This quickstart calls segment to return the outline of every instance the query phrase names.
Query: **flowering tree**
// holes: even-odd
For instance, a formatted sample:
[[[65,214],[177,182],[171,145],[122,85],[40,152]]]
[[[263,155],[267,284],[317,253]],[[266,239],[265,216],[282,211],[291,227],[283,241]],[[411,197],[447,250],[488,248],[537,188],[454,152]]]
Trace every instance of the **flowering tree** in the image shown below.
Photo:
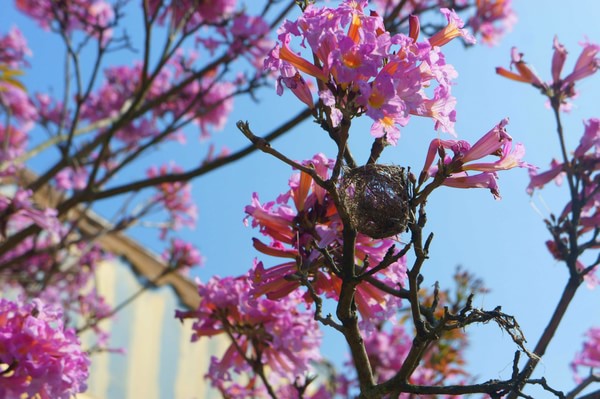
[[[18,27],[0,33],[0,179],[0,282],[7,297],[0,299],[0,396],[67,397],[85,390],[87,367],[95,351],[113,350],[98,322],[116,314],[99,294],[93,277],[103,258],[112,256],[96,243],[99,238],[142,224],[156,226],[170,274],[201,264],[200,252],[177,236],[176,230],[194,225],[197,218],[189,181],[232,163],[258,149],[294,170],[283,195],[264,203],[256,192],[245,209],[246,222],[262,234],[252,242],[260,256],[247,273],[199,282],[200,307],[176,312],[179,319],[194,319],[192,341],[223,334],[231,344],[222,357],[212,359],[207,378],[226,398],[442,397],[479,393],[494,397],[525,397],[532,384],[559,398],[577,398],[600,378],[593,371],[600,361],[598,328],[592,328],[573,363],[576,385],[565,392],[543,378],[531,378],[581,283],[595,286],[598,259],[600,120],[593,118],[585,122],[583,136],[574,151],[569,150],[561,120],[577,93],[576,84],[598,70],[600,46],[586,41],[572,71],[563,77],[566,49],[555,39],[550,81],[544,82],[514,48],[509,69],[498,67],[498,75],[532,85],[546,97],[556,121],[561,156],[543,173],[524,160],[525,151],[507,132],[508,119],[496,120],[473,144],[458,138],[455,129],[457,100],[451,95],[457,72],[444,56],[444,46],[456,38],[469,47],[478,41],[493,46],[516,20],[509,0],[344,1],[317,5],[309,1],[264,1],[244,8],[234,0],[208,2],[147,0],[140,2],[17,0],[14,5],[43,29],[58,35],[66,51],[59,95],[28,92],[26,74],[30,52]],[[521,167],[531,174],[530,192],[564,179],[570,199],[562,211],[545,219],[550,236],[546,245],[553,257],[565,265],[570,275],[555,311],[535,347],[529,347],[516,319],[499,308],[476,308],[473,297],[487,290],[479,279],[463,270],[456,271],[454,288],[423,285],[434,237],[427,224],[427,207],[441,187],[489,189],[493,199],[500,199],[499,173]],[[218,148],[212,132],[224,127],[236,98],[256,97],[272,84],[287,101],[299,100],[303,107],[264,136],[253,133],[254,116],[236,125],[250,143],[236,152]],[[492,321],[514,341],[513,371],[509,379],[480,381],[469,374],[464,353],[471,327]],[[388,165],[380,161],[385,150],[402,144],[401,131],[416,118],[429,118],[436,132],[418,165]],[[319,147],[310,159],[295,161],[271,142],[308,118],[314,121],[336,148],[332,154]],[[205,154],[191,169],[160,159],[139,175],[144,156],[161,146],[185,144],[191,125],[199,128]],[[324,329],[340,335],[349,349],[348,361],[332,365],[319,350]],[[91,230],[80,220],[105,199],[120,204],[105,228]],[[362,163],[352,154],[352,138],[362,134],[373,139],[368,158]],[[115,66],[112,55],[140,50],[139,61]],[[81,348],[76,334],[92,329],[98,340],[92,348]],[[141,16],[139,43],[125,28],[134,12]],[[370,121],[370,133],[353,130],[360,116]],[[127,170],[137,171],[135,179],[120,179]],[[29,170],[41,158],[45,167]]]

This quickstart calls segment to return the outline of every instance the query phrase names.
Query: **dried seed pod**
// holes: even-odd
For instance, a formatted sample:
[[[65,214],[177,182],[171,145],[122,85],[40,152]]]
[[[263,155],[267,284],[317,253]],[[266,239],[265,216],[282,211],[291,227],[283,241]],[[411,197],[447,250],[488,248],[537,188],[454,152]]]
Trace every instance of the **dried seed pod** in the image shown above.
[[[383,238],[393,236],[401,233],[406,230],[410,217],[408,184],[405,169],[401,167],[392,165],[369,164],[349,170],[344,175],[340,187],[340,194],[352,222],[358,231],[373,238]]]

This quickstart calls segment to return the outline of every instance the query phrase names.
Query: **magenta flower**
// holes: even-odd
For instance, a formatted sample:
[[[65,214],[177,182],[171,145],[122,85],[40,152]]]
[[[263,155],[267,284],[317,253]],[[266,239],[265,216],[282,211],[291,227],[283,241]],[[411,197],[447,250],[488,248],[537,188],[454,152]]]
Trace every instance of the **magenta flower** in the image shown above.
[[[16,158],[24,153],[28,142],[28,135],[20,129],[10,125],[7,127],[0,123],[0,142],[3,143],[4,148],[0,152],[0,176],[7,172],[5,170],[12,167],[11,162]]]
[[[462,27],[462,22],[452,11],[442,10],[448,19],[448,26],[428,41],[417,43],[419,21],[411,17],[411,29],[408,36],[402,34],[392,35],[386,31],[381,17],[375,13],[366,14],[364,9],[368,2],[346,0],[336,8],[308,6],[297,21],[286,21],[279,30],[279,44],[271,51],[264,64],[265,69],[281,73],[277,82],[277,93],[281,94],[285,85],[304,103],[313,108],[311,85],[304,80],[309,76],[315,78],[319,96],[328,111],[334,128],[342,119],[364,114],[373,119],[371,134],[375,137],[384,137],[390,144],[395,144],[400,134],[400,126],[406,125],[411,114],[435,119],[435,128],[453,133],[455,101],[450,92],[451,81],[456,75],[454,69],[446,63],[438,47],[461,35],[468,40],[473,39]],[[295,36],[301,40],[300,45],[313,53],[306,56],[292,49],[292,40]]]
[[[555,35],[553,42],[553,47],[554,51],[552,59],[551,70],[552,78],[554,82],[557,82],[560,78],[561,73],[568,53],[565,47],[559,42],[557,37]]]
[[[274,301],[264,297],[256,297],[251,294],[251,281],[246,275],[238,278],[229,277],[221,279],[215,276],[205,284],[198,282],[198,290],[201,300],[198,309],[188,312],[177,312],[177,317],[194,319],[192,341],[220,334],[225,334],[234,340],[220,359],[213,358],[207,377],[215,387],[234,387],[231,372],[238,374],[252,371],[252,367],[245,359],[250,359],[264,365],[268,365],[270,381],[277,385],[293,384],[296,379],[305,375],[311,368],[311,362],[318,360],[321,334],[312,313],[303,306],[299,293],[289,295],[285,301]]]
[[[477,0],[476,3],[477,10],[475,15],[468,20],[468,24],[472,29],[474,34],[480,35],[483,43],[491,46],[497,44],[502,35],[511,30],[517,19],[516,15],[513,9],[511,0]]]
[[[598,172],[600,169],[600,119],[593,118],[584,122],[584,132],[579,144],[575,150],[573,158],[571,161],[572,167],[581,183],[581,187],[579,197],[583,202],[581,221],[582,229],[577,233],[582,234],[591,230],[595,227],[600,220],[599,203],[600,205],[600,194],[598,194]],[[564,163],[553,160],[550,169],[544,172],[537,174],[532,173],[530,183],[527,188],[528,193],[532,193],[534,189],[540,189],[553,180],[559,185],[565,173],[565,167]],[[571,203],[569,202],[561,213],[561,217],[565,217],[571,210]]]
[[[0,107],[7,109],[8,113],[14,117],[20,124],[20,128],[25,131],[29,130],[33,127],[33,123],[38,119],[38,113],[36,108],[26,92],[19,87],[8,83],[9,82],[0,82]]]
[[[585,122],[584,123],[585,129],[582,137],[579,144],[574,153],[575,157],[581,157],[585,155],[590,149],[594,149],[593,155],[591,154],[589,155],[600,159],[600,119],[596,118],[592,118]]]
[[[111,25],[115,17],[113,6],[108,2],[101,0],[71,0],[67,2],[57,2],[53,0],[20,0],[16,2],[17,8],[22,12],[32,18],[44,29],[48,29],[55,24],[66,30],[66,34],[77,30],[81,30],[93,37],[105,40],[111,37]]]
[[[56,240],[61,236],[62,228],[57,216],[57,210],[50,208],[42,210],[35,206],[31,198],[33,194],[30,190],[18,188],[14,195],[10,198],[0,194],[0,237],[5,237],[10,232],[19,230],[31,224],[35,224],[46,231],[51,239]]]
[[[254,247],[260,252],[267,255],[285,259],[283,263],[267,268],[260,262],[256,262],[251,274],[254,296],[266,295],[269,299],[281,299],[299,291],[303,283],[297,277],[299,273],[306,275],[317,294],[332,298],[337,298],[341,288],[341,280],[327,263],[320,248],[328,250],[335,262],[340,260],[343,243],[342,224],[332,199],[327,192],[316,184],[310,176],[304,172],[293,176],[290,180],[290,189],[275,201],[261,204],[256,194],[253,195],[252,204],[246,207],[247,219],[252,219],[252,227],[259,227],[261,233],[270,238],[270,244],[254,238]],[[365,319],[372,315],[392,312],[399,306],[399,302],[367,283],[358,285],[355,297],[358,309]],[[391,239],[375,240],[359,233],[356,244],[356,265],[362,265],[368,257],[371,266],[377,265],[395,242]],[[381,281],[393,287],[403,283],[406,275],[405,259],[401,259],[375,275]],[[334,162],[319,154],[303,164],[313,166],[320,176],[326,179]],[[302,298],[308,303],[312,303],[312,297],[307,292]]]
[[[58,172],[55,177],[56,183],[56,187],[62,190],[81,190],[85,188],[88,182],[89,177],[88,172],[85,168],[81,167],[67,167]]]
[[[86,352],[82,350],[74,330],[64,328],[62,311],[58,308],[47,305],[38,299],[28,303],[12,302],[0,297],[0,398],[37,397],[44,399],[69,399],[75,394],[85,391],[90,361]]]
[[[171,246],[164,251],[161,257],[170,267],[177,270],[183,274],[187,274],[190,268],[202,265],[204,260],[197,248],[196,248],[190,243],[186,242],[179,238],[171,239]]]
[[[159,191],[153,196],[153,204],[161,204],[170,216],[170,222],[161,230],[161,238],[164,239],[169,229],[177,230],[184,226],[194,228],[197,218],[197,209],[191,197],[191,185],[186,182],[177,181],[173,182],[164,182],[155,187]],[[160,168],[152,167],[148,169],[147,174],[149,178],[165,175],[169,173],[181,173],[184,171],[179,167],[173,164],[171,165],[162,165]]]
[[[577,60],[572,72],[564,78],[560,77],[567,56],[567,52],[563,45],[559,43],[557,38],[554,38],[553,46],[554,50],[551,65],[551,70],[552,82],[548,83],[542,81],[534,71],[522,59],[523,54],[517,52],[517,48],[513,48],[511,56],[511,70],[514,66],[516,72],[509,71],[501,67],[496,67],[496,72],[500,75],[513,80],[531,84],[542,91],[548,97],[558,99],[561,109],[568,110],[569,108],[568,99],[576,96],[575,83],[578,81],[594,74],[600,66],[600,57],[597,55],[600,50],[600,46],[596,44],[588,42],[581,43],[583,49]]]
[[[545,172],[539,173],[533,169],[530,170],[530,182],[526,190],[531,195],[535,189],[539,189],[544,187],[548,183],[553,180],[554,180],[558,186],[562,183],[562,178],[564,175],[564,164],[557,161],[553,159],[551,163],[551,168]]]
[[[481,138],[472,146],[468,142],[460,140],[445,140],[435,139],[430,144],[421,176],[434,176],[442,172],[445,177],[442,185],[458,188],[488,188],[496,199],[500,198],[498,189],[496,172],[517,167],[533,169],[532,165],[522,161],[525,151],[523,145],[517,144],[513,149],[512,138],[504,129],[509,119],[504,119]],[[453,151],[453,157],[447,156],[441,160],[442,170],[434,161],[436,155],[441,151],[445,152],[447,150]],[[494,156],[499,158],[493,161],[486,160],[487,156]],[[482,173],[474,175],[467,173],[474,171]],[[485,162],[473,162],[486,159]]]
[[[465,29],[463,29],[464,23],[456,13],[456,12],[447,8],[441,8],[440,11],[446,17],[448,24],[446,27],[429,38],[429,43],[433,46],[443,46],[456,37],[462,37],[467,43],[472,44],[476,43],[476,39]]]
[[[27,56],[31,56],[31,50],[27,47],[27,42],[20,30],[16,27],[12,27],[6,35],[0,36],[0,65],[3,64],[12,69],[19,69],[27,65],[25,58]]]
[[[212,1],[208,4],[198,4],[193,0],[173,1],[167,3],[161,0],[151,0],[147,3],[150,10],[150,15],[156,13],[160,16],[158,20],[162,25],[171,20],[176,23],[180,23],[185,19],[186,23],[183,29],[187,31],[191,31],[198,28],[201,24],[215,24],[220,23],[232,17],[235,11],[237,0],[216,0]],[[190,10],[194,11],[190,16]]]
[[[563,81],[563,85],[567,85],[575,83],[576,81],[592,75],[600,68],[600,58],[596,56],[600,50],[600,45],[588,42],[581,43],[583,48],[581,53],[577,60],[573,70]]]
[[[579,381],[583,379],[578,373],[579,368],[600,368],[600,328],[596,327],[592,327],[586,334],[586,340],[584,341],[582,351],[576,354],[575,358],[571,364],[574,374],[576,380]],[[587,370],[586,375],[590,373]]]
[[[496,67],[496,73],[507,78],[517,81],[532,84],[535,88],[546,89],[547,85],[539,78],[536,72],[523,61],[523,54],[518,52],[517,48],[513,47],[511,50],[511,62],[510,67],[516,69],[516,73],[501,67]]]

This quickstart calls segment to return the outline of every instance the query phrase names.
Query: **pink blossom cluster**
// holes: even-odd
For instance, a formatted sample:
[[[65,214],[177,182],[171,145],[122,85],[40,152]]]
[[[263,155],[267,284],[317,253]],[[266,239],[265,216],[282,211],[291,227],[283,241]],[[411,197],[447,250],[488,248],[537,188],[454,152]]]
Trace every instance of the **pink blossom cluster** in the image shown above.
[[[158,191],[153,197],[152,201],[154,205],[160,204],[169,215],[169,225],[161,230],[161,238],[165,238],[169,229],[176,230],[184,226],[194,227],[197,219],[197,209],[191,197],[191,187],[189,183],[177,181],[175,182],[169,182],[161,183],[156,187]],[[149,178],[160,176],[164,176],[171,173],[182,173],[183,169],[173,164],[169,166],[165,164],[159,168],[154,166],[148,169],[147,174]]]
[[[111,25],[114,21],[115,17],[115,13],[114,6],[108,2],[103,0],[72,0],[66,1],[44,0],[16,0],[16,5],[19,10],[33,19],[44,29],[56,28],[69,33],[77,30],[81,30],[92,36],[103,40],[108,39],[111,35]]]
[[[512,48],[510,70],[500,67],[496,67],[496,72],[500,75],[515,81],[528,83],[539,89],[547,96],[555,99],[561,104],[561,108],[566,111],[570,110],[570,105],[567,101],[576,96],[575,83],[580,80],[593,75],[600,67],[600,57],[597,55],[600,50],[600,45],[586,41],[581,44],[583,48],[579,56],[571,73],[564,77],[560,77],[568,54],[566,49],[555,36],[553,44],[554,51],[551,66],[552,82],[544,82],[537,74],[534,69],[527,64],[523,59],[523,53],[519,53],[516,47]]]
[[[180,118],[184,116],[192,119],[200,127],[202,138],[209,138],[210,128],[218,130],[223,128],[233,107],[232,97],[235,90],[234,84],[227,81],[218,76],[217,70],[211,70],[200,79],[194,79],[187,83],[177,92],[177,96],[169,97],[168,101],[164,101],[153,110],[153,116],[159,118],[165,118],[169,115],[173,118]],[[198,57],[198,52],[192,51],[186,54],[179,49],[171,59],[168,64],[172,69],[165,72],[156,83],[157,92],[148,97],[150,101],[168,91],[172,87],[189,78],[194,64]]]
[[[276,201],[261,203],[256,193],[253,194],[252,203],[245,208],[253,227],[258,227],[263,235],[271,240],[267,244],[257,238],[253,239],[254,247],[259,251],[267,255],[286,259],[285,263],[266,269],[262,262],[256,262],[251,274],[253,282],[253,293],[258,296],[263,294],[272,299],[281,299],[298,290],[302,285],[300,276],[306,276],[317,294],[337,299],[341,288],[341,280],[336,273],[334,266],[327,263],[326,251],[334,262],[341,260],[343,243],[343,227],[332,198],[322,187],[318,186],[308,174],[302,172],[292,176],[289,182],[289,190],[278,197]],[[400,304],[398,299],[386,294],[369,284],[365,283],[357,287],[355,299],[359,311],[365,319],[378,315],[388,314],[396,311]],[[388,251],[396,242],[392,239],[374,239],[359,233],[356,242],[356,264],[363,266],[368,258],[371,267],[378,265]],[[391,287],[396,287],[404,282],[406,277],[405,259],[402,258],[375,275],[383,282]],[[318,153],[310,160],[302,163],[313,167],[324,180],[328,177],[333,161]],[[307,292],[304,297],[309,304],[312,300]]]
[[[600,168],[600,119],[596,118],[592,118],[584,122],[584,132],[577,147],[574,152],[572,161],[573,165],[577,165],[578,176],[582,179],[582,191],[579,197],[585,200],[581,222],[584,232],[588,232],[600,224],[600,214],[598,208],[600,204],[600,195],[598,187],[598,179]],[[539,173],[532,169],[530,175],[530,183],[527,188],[528,193],[532,194],[535,189],[540,189],[552,181],[561,184],[567,166],[562,162],[552,160],[550,169]],[[571,208],[570,202],[565,208],[562,214],[563,218],[569,212]]]
[[[6,35],[0,36],[0,65],[4,65],[11,69],[20,69],[27,65],[25,57],[31,55],[31,52],[27,45],[27,43],[21,31],[16,27],[12,27]]]
[[[409,0],[404,2],[400,8],[401,0],[373,0],[372,2],[377,8],[378,13],[384,16],[387,16],[393,13],[397,13],[396,20],[406,20],[412,15],[418,15],[432,9],[436,10],[442,8],[447,7],[447,0]],[[463,7],[467,5],[468,1],[466,0],[458,0],[453,2],[455,7]]]
[[[89,174],[86,168],[79,166],[73,167],[66,167],[57,173],[55,177],[55,181],[56,187],[60,189],[65,191],[70,190],[81,190],[86,187],[88,182]]]
[[[33,103],[29,98],[27,94],[24,90],[17,86],[3,82],[0,82],[0,109],[4,108],[4,113],[8,113],[10,117],[15,119],[19,124],[20,128],[25,131],[30,130],[33,126],[33,122],[37,120],[38,116],[38,113]]]
[[[230,56],[234,57],[241,56],[245,58],[258,70],[260,70],[264,59],[274,44],[269,38],[270,28],[264,19],[259,16],[252,16],[245,13],[237,13],[226,26],[218,26],[214,32],[199,32],[196,38],[196,43],[200,44],[213,55],[217,49],[224,49]]]
[[[17,188],[15,193],[10,197],[0,194],[0,237],[4,237],[32,224],[36,224],[41,228],[47,231],[49,235],[56,239],[61,236],[61,225],[57,218],[57,213],[55,209],[47,208],[43,210],[38,209],[34,204],[32,200],[32,192],[21,188]]]
[[[420,15],[429,11],[452,6],[470,16],[465,18],[466,22],[466,26],[472,30],[473,35],[480,36],[482,43],[489,45],[495,45],[506,32],[511,30],[517,19],[513,9],[511,0],[477,0],[473,1],[463,0],[447,1],[449,0],[411,0],[403,2],[399,0],[374,0],[373,2],[377,7],[378,12],[385,17],[395,15],[394,21],[399,21],[408,20],[411,15]],[[474,8],[474,13],[469,12]],[[398,8],[401,3],[402,7]]]
[[[203,259],[199,251],[190,243],[178,238],[171,239],[170,247],[165,250],[162,255],[162,259],[171,267],[185,274],[191,267],[203,265]]]
[[[7,127],[0,123],[0,142],[3,143],[4,148],[0,149],[0,176],[13,175],[15,171],[15,166],[13,161],[18,157],[24,154],[28,140],[28,135],[22,130],[12,125]]]
[[[196,44],[199,44],[213,56],[216,49],[223,49],[231,58],[244,57],[257,69],[261,67],[262,61],[272,46],[272,42],[268,37],[271,29],[261,15],[249,15],[243,10],[236,10],[237,0],[223,0],[197,3],[192,0],[176,1],[168,1],[150,0],[149,5],[150,15],[158,15],[158,22],[163,25],[169,23],[182,30],[184,34],[194,34]],[[215,30],[199,29],[206,26],[213,26]]]
[[[517,20],[517,16],[512,8],[512,0],[476,0],[476,13],[467,21],[467,25],[472,29],[474,34],[481,37],[481,42],[490,46],[498,44],[499,40],[506,32],[510,31]]]
[[[577,232],[579,237],[594,231],[600,224],[600,186],[599,182],[600,174],[600,119],[593,118],[584,122],[584,132],[568,166],[564,162],[552,161],[550,169],[540,173],[532,170],[530,174],[530,183],[527,190],[531,195],[535,189],[540,189],[552,181],[561,184],[567,167],[572,168],[579,182],[577,195],[581,203],[581,214],[579,218],[579,228]],[[547,246],[552,255],[559,260],[564,260],[558,244],[554,241],[547,241]],[[596,287],[600,282],[593,271],[589,271],[583,276],[590,288]],[[568,202],[560,215],[559,220],[565,220],[572,210],[572,202]],[[578,259],[577,264],[578,271],[583,272],[586,268],[582,261]]]
[[[85,391],[88,374],[89,360],[88,355],[82,350],[74,330],[64,328],[61,310],[36,299],[28,303],[14,302],[0,298],[0,397],[6,398],[27,397],[38,397],[42,399],[68,399],[77,393]]]
[[[395,375],[401,367],[404,362],[412,344],[411,336],[407,333],[402,325],[396,324],[390,331],[382,330],[365,335],[365,347],[369,357],[374,373],[377,377],[378,382],[386,381]]]
[[[68,117],[69,115],[69,109],[65,110],[62,102],[51,96],[46,93],[35,93],[33,100],[38,114],[38,123],[48,126],[63,126],[68,130],[71,126],[71,122]]]
[[[233,84],[226,81],[216,80],[215,72],[208,73],[202,79],[190,79],[192,65],[198,55],[192,53],[187,56],[178,51],[170,60],[166,68],[162,68],[152,82],[146,94],[146,102],[156,102],[146,115],[139,117],[119,130],[115,136],[129,148],[135,148],[144,139],[157,137],[163,130],[158,122],[162,119],[166,124],[170,119],[191,118],[199,125],[203,137],[208,137],[210,128],[221,129],[232,109]],[[126,66],[111,67],[105,70],[105,82],[96,93],[92,93],[82,108],[81,114],[82,118],[93,122],[114,116],[123,111],[128,101],[138,95],[142,79],[142,65],[138,63],[132,67]],[[182,136],[175,129],[165,137],[182,140]],[[181,85],[176,95],[169,95],[170,91]]]
[[[109,346],[110,333],[96,322],[112,316],[112,308],[98,291],[96,280],[99,267],[104,267],[103,262],[112,257],[98,246],[79,241],[70,245],[62,255],[51,259],[54,265],[58,261],[61,265],[60,270],[42,269],[48,281],[47,286],[37,295],[45,302],[60,305],[67,320],[83,324],[87,322],[93,334],[93,348],[97,350],[115,350]],[[44,266],[43,259],[39,266]]]
[[[504,119],[472,145],[463,140],[448,140],[434,139],[430,144],[425,163],[421,176],[421,183],[428,177],[443,176],[443,185],[458,188],[488,188],[496,200],[500,198],[499,190],[497,182],[497,171],[512,169],[516,167],[527,168],[531,170],[536,168],[522,160],[525,153],[524,145],[517,143],[513,149],[512,138],[506,131],[505,127],[508,123],[508,119]],[[498,158],[494,160],[486,158],[490,156]],[[447,149],[452,152],[452,156],[446,153]],[[438,160],[434,164],[435,156],[439,156]],[[473,171],[477,174],[468,174]]]
[[[218,24],[233,16],[237,4],[237,0],[216,0],[208,2],[197,2],[193,0],[172,0],[168,1],[162,0],[151,0],[147,2],[149,11],[148,15],[158,15],[158,21],[162,24],[168,23],[179,24],[185,24],[180,27],[189,32],[194,30],[203,25]]]
[[[455,119],[455,98],[451,96],[451,84],[457,74],[453,67],[446,63],[440,47],[454,38],[461,36],[468,42],[476,40],[463,28],[463,23],[454,11],[441,9],[448,22],[447,26],[426,41],[418,42],[419,24],[417,17],[411,18],[410,35],[398,34],[392,35],[386,31],[381,17],[373,12],[366,14],[367,0],[354,1],[346,0],[337,8],[308,6],[302,15],[295,21],[286,21],[279,30],[279,43],[265,61],[265,68],[281,73],[277,82],[277,93],[282,94],[284,85],[309,107],[314,108],[312,92],[302,73],[316,78],[320,99],[328,108],[332,127],[338,126],[344,118],[348,120],[357,115],[365,114],[374,120],[370,133],[375,137],[384,137],[390,143],[395,144],[399,137],[399,126],[406,126],[411,115],[429,117],[435,120],[435,128],[452,133]],[[293,51],[290,44],[295,36],[301,39],[300,45],[311,51],[306,57]]]
[[[19,166],[14,164],[14,160],[24,154],[28,140],[27,132],[32,128],[34,123],[38,118],[38,113],[33,103],[20,85],[16,83],[14,73],[20,69],[28,65],[25,57],[31,54],[24,37],[17,28],[12,28],[6,35],[0,36],[0,117],[0,141],[2,145],[0,149],[0,176],[12,175]]]
[[[198,292],[201,299],[198,309],[187,312],[177,312],[177,317],[194,319],[192,341],[221,334],[228,336],[233,341],[220,359],[213,356],[207,377],[215,387],[221,390],[227,398],[263,397],[264,385],[256,381],[255,370],[252,365],[268,366],[268,381],[275,387],[289,385],[304,377],[311,368],[311,363],[320,358],[319,349],[321,334],[311,311],[302,310],[303,301],[298,293],[289,295],[285,301],[276,301],[252,295],[252,282],[248,275],[239,277],[212,278],[206,283],[198,282]],[[255,375],[243,386],[232,374]]]
[[[37,297],[50,304],[60,305],[68,318],[86,320],[106,317],[110,312],[110,308],[96,289],[94,278],[97,268],[107,255],[97,247],[68,236],[69,226],[58,221],[55,208],[38,209],[31,197],[31,191],[18,188],[11,197],[0,194],[0,237],[5,239],[33,224],[43,229],[43,234],[37,237],[28,237],[11,250],[0,256],[0,262],[3,266],[3,272],[0,276],[0,286],[20,294],[25,297]],[[93,328],[98,347],[106,347],[108,342],[108,333],[94,324]],[[63,248],[56,248],[59,242],[63,243]]]
[[[582,351],[576,354],[575,358],[571,364],[571,366],[575,374],[575,378],[579,381],[583,379],[578,373],[580,368],[585,368],[586,370],[589,368],[596,369],[600,368],[600,328],[594,327],[589,329],[586,335],[587,339],[584,341]],[[585,373],[589,375],[589,370]]]

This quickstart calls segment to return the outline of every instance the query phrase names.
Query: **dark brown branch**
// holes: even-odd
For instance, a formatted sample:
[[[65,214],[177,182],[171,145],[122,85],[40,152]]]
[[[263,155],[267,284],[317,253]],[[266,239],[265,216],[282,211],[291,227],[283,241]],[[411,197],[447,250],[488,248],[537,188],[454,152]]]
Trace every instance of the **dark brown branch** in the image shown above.
[[[320,186],[327,189],[331,187],[331,184],[329,184],[320,177],[312,167],[307,167],[292,160],[277,150],[272,147],[267,139],[254,135],[249,126],[248,122],[238,121],[237,126],[240,131],[250,140],[255,147],[261,151],[271,155],[290,166],[311,176],[316,183]]]

